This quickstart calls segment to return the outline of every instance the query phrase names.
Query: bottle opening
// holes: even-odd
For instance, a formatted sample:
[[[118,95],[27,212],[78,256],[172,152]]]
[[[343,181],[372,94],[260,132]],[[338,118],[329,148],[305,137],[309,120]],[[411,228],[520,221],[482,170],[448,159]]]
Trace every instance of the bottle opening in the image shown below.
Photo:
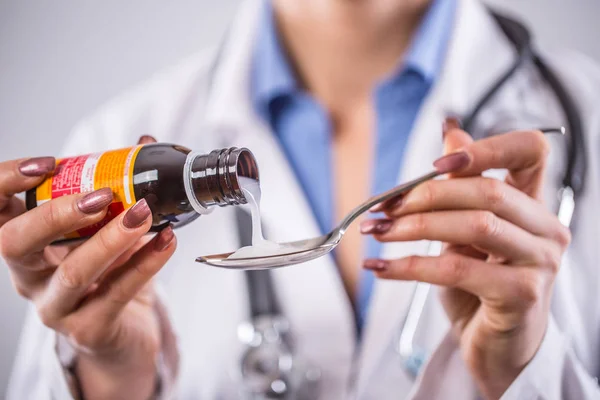
[[[235,194],[241,204],[246,204],[247,200],[240,186],[238,178],[241,177],[245,177],[259,181],[259,174],[256,161],[252,153],[248,149],[242,148],[231,153],[230,158],[233,157],[231,163],[235,165],[234,168],[231,168],[228,173],[224,174],[224,178],[231,178],[231,186],[235,192]]]
[[[187,161],[184,182],[189,188],[188,196],[191,204],[197,212],[206,214],[208,207],[215,205],[222,206],[246,204],[247,200],[242,192],[238,178],[243,177],[259,180],[259,174],[256,160],[251,151],[245,148],[237,148],[233,147],[213,151],[208,154],[189,153]]]

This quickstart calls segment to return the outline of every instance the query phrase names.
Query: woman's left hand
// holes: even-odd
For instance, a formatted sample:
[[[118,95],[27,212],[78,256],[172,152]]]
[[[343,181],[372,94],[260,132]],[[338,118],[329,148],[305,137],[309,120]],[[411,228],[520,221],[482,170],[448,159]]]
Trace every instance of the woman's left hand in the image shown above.
[[[360,226],[363,234],[373,234],[377,240],[384,242],[427,240],[444,242],[442,255],[435,257],[415,256],[393,260],[366,260],[363,267],[373,270],[379,278],[426,282],[441,286],[441,299],[459,342],[463,358],[484,396],[495,399],[500,398],[537,352],[546,331],[553,283],[561,263],[561,258],[570,241],[570,232],[542,205],[541,193],[543,177],[549,146],[541,131],[514,132],[473,142],[468,135],[449,121],[445,133],[446,150],[461,148],[462,152],[438,160],[436,164],[453,163],[459,170],[453,173],[451,179],[430,181],[419,186],[399,200],[386,203],[380,209],[386,213],[387,219],[366,221]],[[483,171],[496,168],[507,169],[509,173],[505,181],[481,177]]]

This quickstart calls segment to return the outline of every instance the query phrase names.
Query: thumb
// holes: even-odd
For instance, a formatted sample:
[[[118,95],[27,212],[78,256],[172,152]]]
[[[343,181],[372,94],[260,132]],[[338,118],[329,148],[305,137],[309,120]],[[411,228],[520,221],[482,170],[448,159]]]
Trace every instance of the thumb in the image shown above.
[[[443,129],[444,154],[448,154],[456,151],[472,143],[473,141],[472,137],[466,132],[461,129],[460,121],[453,117],[449,117],[444,120]]]
[[[139,144],[143,144],[156,143],[157,141],[155,138],[149,135],[143,135],[139,138],[138,143]]]

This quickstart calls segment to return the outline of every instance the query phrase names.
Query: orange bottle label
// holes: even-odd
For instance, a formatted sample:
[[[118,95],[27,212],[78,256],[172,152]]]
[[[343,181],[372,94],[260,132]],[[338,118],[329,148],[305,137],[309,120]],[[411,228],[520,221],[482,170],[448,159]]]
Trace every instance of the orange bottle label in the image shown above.
[[[133,185],[133,171],[136,158],[142,146],[128,148],[61,159],[57,159],[57,166],[52,176],[45,180],[36,190],[36,198],[38,206],[47,201],[66,195],[88,192],[107,187],[112,189],[114,196],[112,204],[109,206],[107,215],[103,220],[95,224],[65,235],[65,239],[69,239],[90,236],[94,234],[119,214],[136,203]]]

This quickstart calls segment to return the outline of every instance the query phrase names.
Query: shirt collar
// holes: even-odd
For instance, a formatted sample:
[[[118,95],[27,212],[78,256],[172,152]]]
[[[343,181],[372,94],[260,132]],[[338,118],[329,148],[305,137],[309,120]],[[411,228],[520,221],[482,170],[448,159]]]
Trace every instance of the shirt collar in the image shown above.
[[[430,83],[434,82],[441,70],[446,53],[446,50],[451,32],[456,8],[456,0],[433,0],[421,22],[407,52],[403,66],[404,69],[411,68],[418,72]]]
[[[260,113],[264,114],[268,113],[268,109],[269,103],[277,97],[295,92],[298,88],[298,83],[281,42],[278,34],[274,15],[270,0],[264,0],[261,21],[254,51],[252,65],[251,94],[253,103]]]
[[[268,116],[270,102],[278,97],[294,93],[298,90],[299,85],[278,35],[272,6],[269,0],[264,0],[262,16],[252,63],[251,96],[256,110],[264,116]],[[417,72],[429,83],[433,83],[440,73],[450,35],[456,7],[456,0],[433,0],[424,17],[411,43],[403,62],[392,78],[398,76],[407,69],[411,69]]]

